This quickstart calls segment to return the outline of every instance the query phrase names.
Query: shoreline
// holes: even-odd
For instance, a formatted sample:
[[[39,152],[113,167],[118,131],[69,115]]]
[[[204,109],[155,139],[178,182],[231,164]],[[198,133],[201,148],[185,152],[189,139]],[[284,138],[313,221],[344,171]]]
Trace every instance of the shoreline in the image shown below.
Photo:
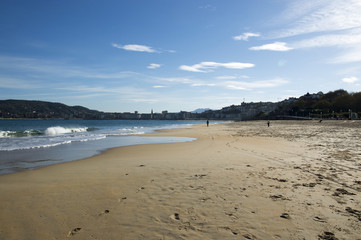
[[[226,123],[194,126],[190,128],[163,130],[145,136],[172,136],[198,138],[193,142],[136,145],[110,149],[93,157],[34,170],[0,176],[1,205],[0,224],[0,239],[201,239],[329,239],[333,236],[338,239],[357,239],[361,234],[360,206],[361,177],[358,162],[361,152],[358,135],[353,129],[327,124],[320,125],[314,122],[280,122],[272,121],[269,129],[264,121],[254,122]]]
[[[82,142],[73,142],[69,144],[63,144],[51,147],[5,151],[0,151],[2,155],[0,175],[15,174],[24,171],[29,171],[53,165],[90,158],[98,155],[110,149],[115,148],[133,145],[154,144],[194,141],[196,139],[188,138],[174,137],[166,136],[162,137],[158,136],[143,136],[143,134],[131,135],[107,136],[106,138],[92,141]]]
[[[97,155],[106,149],[130,145],[170,142],[188,141],[193,139],[183,139],[168,137],[161,138],[156,136],[152,138],[143,136],[144,133],[151,132],[158,128],[168,127],[171,129],[181,127],[176,124],[184,124],[183,128],[189,124],[199,124],[199,122],[192,122],[184,121],[177,123],[174,121],[169,121],[164,126],[160,125],[152,125],[133,123],[126,123],[118,129],[111,125],[104,124],[106,127],[102,130],[102,125],[95,131],[98,126],[97,122],[92,125],[85,122],[77,122],[66,125],[65,122],[57,122],[55,124],[47,124],[45,125],[39,124],[35,126],[31,125],[28,129],[37,129],[35,133],[44,133],[39,136],[36,135],[29,137],[16,138],[8,137],[1,138],[2,142],[0,144],[3,148],[0,152],[1,157],[0,162],[0,175],[13,173],[40,168],[45,166],[82,159]],[[52,137],[52,134],[44,134],[49,128],[52,131],[72,131],[79,132],[76,130],[81,129],[78,134],[71,135],[63,134],[57,134]],[[8,127],[11,133],[20,132],[26,132],[31,130],[17,129],[13,127]],[[110,130],[114,130],[114,134],[110,135]],[[105,128],[111,126],[108,130]],[[89,131],[86,129],[93,129]],[[122,122],[117,124],[123,124]]]

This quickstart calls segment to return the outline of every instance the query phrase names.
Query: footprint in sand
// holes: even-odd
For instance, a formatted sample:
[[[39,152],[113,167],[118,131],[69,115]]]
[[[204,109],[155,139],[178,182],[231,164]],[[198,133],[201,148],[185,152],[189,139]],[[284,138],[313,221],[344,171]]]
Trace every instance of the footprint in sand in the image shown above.
[[[224,170],[228,170],[233,171],[235,169],[233,168],[227,168]]]
[[[97,215],[99,216],[106,214],[109,214],[110,212],[111,211],[107,209],[102,212]]]
[[[180,219],[180,217],[179,213],[175,213],[170,216],[171,219],[179,221]]]
[[[140,187],[137,191],[137,193],[145,189],[145,187]]]
[[[318,235],[318,239],[329,240],[338,240],[338,238],[336,238],[334,233],[330,232],[325,232],[322,234]]]
[[[273,178],[272,178],[270,179],[280,182],[289,182],[285,179]]]
[[[279,217],[286,219],[290,219],[291,218],[289,214],[287,213],[281,213],[283,214]]]
[[[315,221],[325,223],[327,222],[324,218],[317,216],[316,216],[312,219]]]
[[[69,231],[68,235],[66,236],[69,237],[70,237],[74,235],[79,232],[82,228],[74,228],[73,230]]]
[[[270,198],[274,200],[279,200],[277,199],[286,200],[290,200],[288,199],[282,195],[280,194],[276,195],[270,195]]]
[[[252,240],[257,238],[253,235],[251,234],[246,234],[242,236],[246,239],[251,239]]]
[[[313,188],[314,187],[318,184],[316,183],[303,183],[302,186],[307,187]]]
[[[348,195],[356,195],[355,193],[349,192],[346,190],[341,188],[337,188],[335,192],[332,194],[333,196]]]
[[[349,207],[345,207],[347,208],[345,210],[349,213],[357,218],[358,218],[359,221],[361,221],[361,211],[359,210],[353,209]]]
[[[202,179],[202,178],[207,176],[207,174],[197,174],[193,176],[196,178],[201,179]]]
[[[218,227],[217,230],[219,231],[220,230],[232,233],[234,235],[238,235],[238,232],[234,230],[230,229],[232,228],[226,227]]]

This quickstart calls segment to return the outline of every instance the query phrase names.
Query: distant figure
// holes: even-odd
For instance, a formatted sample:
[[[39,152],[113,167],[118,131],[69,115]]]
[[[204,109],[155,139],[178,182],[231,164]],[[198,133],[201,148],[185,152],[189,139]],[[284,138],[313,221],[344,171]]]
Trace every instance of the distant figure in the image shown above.
[[[209,120],[206,121],[207,127],[209,126]]]
[[[323,122],[322,121],[322,119],[318,121],[320,122],[319,123]]]
[[[268,121],[267,124],[268,127],[270,127],[270,121]]]

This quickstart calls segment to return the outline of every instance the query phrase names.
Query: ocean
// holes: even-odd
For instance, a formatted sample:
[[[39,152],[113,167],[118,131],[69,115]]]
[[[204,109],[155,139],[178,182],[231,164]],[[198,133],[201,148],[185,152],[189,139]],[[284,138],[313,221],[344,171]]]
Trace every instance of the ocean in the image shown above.
[[[16,119],[6,120],[4,119],[0,121],[0,174],[7,174],[21,171],[34,169],[59,163],[77,160],[96,155],[109,148],[132,145],[157,143],[183,142],[195,140],[191,138],[175,137],[151,137],[139,136],[140,134],[151,133],[157,130],[166,129],[183,128],[198,124],[205,124],[204,121],[143,120],[30,120]]]

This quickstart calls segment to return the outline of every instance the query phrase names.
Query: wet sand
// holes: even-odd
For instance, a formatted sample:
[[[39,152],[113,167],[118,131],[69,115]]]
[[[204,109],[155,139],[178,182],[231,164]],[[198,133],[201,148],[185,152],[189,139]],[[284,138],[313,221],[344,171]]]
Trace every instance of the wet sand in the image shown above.
[[[361,239],[361,121],[271,121],[270,128],[265,121],[257,121],[198,126],[184,129],[168,130],[153,134],[157,136],[173,136],[197,138],[196,142],[174,143],[131,146],[112,149],[92,158],[14,174],[0,176],[0,239]]]

